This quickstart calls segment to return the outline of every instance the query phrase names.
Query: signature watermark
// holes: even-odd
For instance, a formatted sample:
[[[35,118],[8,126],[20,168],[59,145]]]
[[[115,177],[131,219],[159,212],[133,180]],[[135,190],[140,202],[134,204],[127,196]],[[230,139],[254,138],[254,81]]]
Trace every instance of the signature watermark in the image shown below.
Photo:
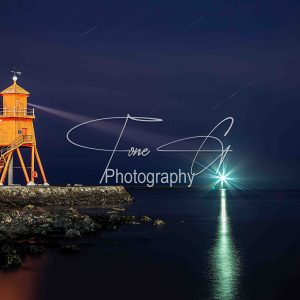
[[[180,169],[177,170],[177,172],[139,172],[135,169],[131,172],[122,172],[117,169],[106,169],[104,177],[104,182],[108,184],[111,177],[117,184],[144,185],[148,187],[153,187],[159,185],[169,185],[169,187],[173,187],[174,185],[183,184],[190,186],[192,185],[193,178],[192,173],[184,172]]]
[[[214,172],[218,173],[222,164],[227,154],[232,151],[230,144],[225,147],[220,137],[217,136],[216,131],[223,125],[225,128],[221,135],[223,140],[230,132],[234,122],[234,117],[228,117],[219,122],[207,135],[191,136],[166,143],[156,148],[154,151],[168,153],[193,153],[194,155],[188,172],[184,172],[180,169],[170,172],[139,172],[135,169],[131,172],[123,173],[117,169],[110,168],[113,157],[119,153],[127,153],[127,157],[146,157],[150,155],[153,150],[146,148],[131,147],[128,149],[122,149],[119,147],[121,139],[126,135],[126,127],[129,121],[137,123],[143,122],[154,123],[161,122],[164,120],[157,118],[130,116],[128,113],[125,117],[112,117],[96,119],[81,123],[70,129],[67,133],[66,138],[71,144],[84,149],[97,151],[110,152],[111,154],[99,182],[101,184],[109,182],[109,179],[114,179],[116,183],[125,184],[143,184],[152,187],[158,184],[167,184],[171,187],[177,184],[187,184],[188,187],[191,187],[195,178],[216,164],[217,166]],[[93,123],[110,120],[108,121],[120,120],[124,121],[122,128],[113,148],[97,148],[77,143],[70,138],[71,133],[80,128]],[[198,162],[202,154],[208,154],[213,155],[204,165]],[[177,149],[177,147],[187,142],[199,145],[195,148]],[[213,143],[215,146],[211,149],[205,148]]]

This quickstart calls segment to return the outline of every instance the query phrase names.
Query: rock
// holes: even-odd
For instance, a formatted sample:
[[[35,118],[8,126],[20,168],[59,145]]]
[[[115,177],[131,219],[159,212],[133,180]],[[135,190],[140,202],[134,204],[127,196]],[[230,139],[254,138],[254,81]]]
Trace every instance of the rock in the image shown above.
[[[67,245],[63,247],[60,250],[61,253],[68,254],[76,254],[80,252],[80,248],[78,246],[74,245]]]
[[[96,223],[97,225],[95,226],[99,227],[98,226],[104,229],[116,229],[119,227],[117,226],[128,224],[137,224],[135,216],[129,215],[109,214],[105,215],[101,215],[91,216]]]
[[[121,224],[131,224],[136,223],[136,217],[132,215],[123,215],[125,216],[120,216],[119,221],[120,219]]]
[[[112,210],[115,211],[120,212],[121,211],[125,211],[125,208],[117,207],[113,207]]]
[[[160,226],[165,225],[165,222],[159,219],[156,219],[153,224],[155,226]]]
[[[72,208],[66,209],[62,209],[56,213],[49,210],[36,207],[32,205],[29,205],[20,210],[11,210],[4,212],[0,212],[0,225],[1,239],[14,239],[23,237],[38,236],[45,236],[53,232],[58,232],[65,233],[70,229],[78,231],[82,234],[94,232],[95,228],[95,223],[89,216],[82,214],[78,211]],[[70,234],[78,234],[71,231]]]
[[[11,244],[4,244],[1,248],[0,253],[3,255],[16,254],[17,252],[15,245]]]
[[[81,236],[81,235],[80,231],[73,229],[68,229],[65,234],[65,237],[68,238],[72,239],[73,238],[80,238]]]
[[[105,212],[108,214],[117,214],[118,212],[114,210],[110,211]]]
[[[1,264],[3,268],[7,268],[9,269],[19,267],[21,264],[21,258],[18,252],[17,251],[16,246],[12,244],[5,244],[1,247],[0,254],[0,266]]]
[[[28,254],[35,255],[35,256],[38,255],[43,254],[45,252],[45,248],[43,246],[39,245],[30,245],[28,248]]]
[[[147,223],[145,222],[150,222],[153,220],[151,218],[147,216],[143,216],[141,219],[142,222]]]
[[[14,268],[18,268],[21,264],[22,261],[20,256],[17,254],[9,254],[4,257],[5,264],[4,262],[3,267],[3,268],[10,269]]]

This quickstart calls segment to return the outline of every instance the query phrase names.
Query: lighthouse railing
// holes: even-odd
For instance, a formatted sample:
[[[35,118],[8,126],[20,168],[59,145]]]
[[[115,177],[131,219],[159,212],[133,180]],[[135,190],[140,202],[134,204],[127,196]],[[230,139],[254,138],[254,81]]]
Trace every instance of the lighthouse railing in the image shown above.
[[[24,108],[18,108],[20,109],[12,108],[14,109],[1,108],[0,111],[0,116],[13,117],[31,116],[35,116],[35,114],[34,109]]]

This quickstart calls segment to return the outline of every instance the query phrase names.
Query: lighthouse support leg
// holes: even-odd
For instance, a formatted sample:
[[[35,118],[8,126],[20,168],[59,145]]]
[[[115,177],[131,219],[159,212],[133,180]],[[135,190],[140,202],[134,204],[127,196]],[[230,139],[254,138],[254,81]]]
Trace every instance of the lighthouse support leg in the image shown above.
[[[16,150],[19,158],[22,169],[26,180],[27,185],[30,181],[25,165],[23,160],[22,155],[19,148],[16,149]]]
[[[34,180],[35,180],[34,176],[35,168],[34,170],[35,160],[35,152],[34,150],[35,146],[32,146],[31,149],[31,171],[30,182],[26,185],[35,185]]]
[[[9,166],[8,171],[8,185],[13,185],[14,169],[14,160],[13,155],[12,155]]]
[[[4,168],[3,171],[0,181],[0,185],[3,185],[7,174],[8,168],[9,167],[13,152],[10,152]]]
[[[35,153],[39,168],[40,168],[41,174],[45,185],[49,184],[47,182],[47,180],[45,174],[40,158],[37,148],[36,146],[35,149]]]

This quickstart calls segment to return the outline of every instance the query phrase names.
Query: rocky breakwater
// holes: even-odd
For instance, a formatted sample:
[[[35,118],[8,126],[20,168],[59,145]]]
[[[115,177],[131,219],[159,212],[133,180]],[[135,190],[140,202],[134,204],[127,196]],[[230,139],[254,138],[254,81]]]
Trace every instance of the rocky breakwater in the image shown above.
[[[21,263],[24,256],[28,254],[37,255],[43,253],[46,245],[58,245],[60,239],[64,238],[68,239],[78,237],[84,234],[95,232],[95,222],[89,216],[82,214],[74,208],[66,208],[54,211],[29,205],[19,210],[6,210],[0,212],[0,268],[7,268],[18,267]]]
[[[79,186],[67,187],[51,186],[47,187],[41,186],[4,186],[0,188],[0,208],[6,208],[23,207],[29,204],[39,206],[95,206],[104,204],[132,202],[132,198],[123,186]]]
[[[42,208],[31,205],[28,205],[20,209],[3,209],[0,213],[0,269],[7,268],[15,268],[20,266],[25,255],[40,255],[49,247],[53,248],[57,247],[60,252],[67,254],[75,254],[82,250],[80,246],[76,241],[85,235],[92,234],[98,231],[107,230],[119,230],[121,226],[130,224],[135,225],[146,223],[150,225],[161,226],[165,223],[161,220],[155,220],[147,216],[138,217],[124,213],[125,208],[113,206],[111,210],[105,212],[100,215],[87,215],[73,208],[65,208],[55,209],[47,207]]]

